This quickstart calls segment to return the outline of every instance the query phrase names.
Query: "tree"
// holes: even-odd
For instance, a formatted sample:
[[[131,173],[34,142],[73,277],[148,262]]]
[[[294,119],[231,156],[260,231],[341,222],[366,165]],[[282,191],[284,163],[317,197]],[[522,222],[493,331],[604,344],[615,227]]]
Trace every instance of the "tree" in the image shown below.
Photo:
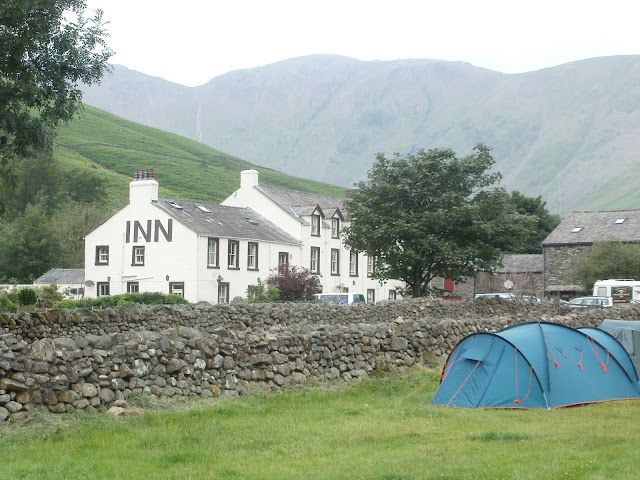
[[[536,218],[535,228],[529,234],[523,245],[518,249],[509,253],[526,253],[531,254],[542,253],[542,241],[560,224],[560,216],[552,214],[547,210],[545,201],[543,201],[541,196],[535,197],[528,197],[517,191],[511,192],[511,201],[519,213],[526,215],[530,215]]]
[[[494,161],[487,146],[477,145],[470,156],[459,158],[449,149],[421,150],[404,158],[396,154],[391,160],[379,153],[368,175],[368,182],[344,202],[352,224],[344,230],[344,242],[352,249],[375,257],[375,277],[381,280],[396,278],[404,281],[410,294],[417,297],[428,293],[428,284],[436,275],[457,280],[473,275],[477,269],[491,269],[499,263],[502,251],[520,249],[529,230],[533,228],[533,217],[519,213],[510,200],[510,195],[497,185],[502,176],[489,171]]]
[[[79,268],[84,266],[84,237],[106,221],[110,217],[110,212],[97,204],[85,204],[74,202],[69,202],[62,205],[53,215],[50,222],[55,227],[56,237],[59,246],[58,251],[59,264],[67,268]]]
[[[48,220],[46,209],[40,204],[30,204],[23,213],[11,222],[0,222],[0,270],[0,281],[9,282],[30,283],[49,269],[58,265],[59,250],[55,227]]]
[[[278,272],[270,275],[266,280],[266,284],[274,286],[279,290],[279,298],[283,301],[290,301],[311,300],[314,293],[317,293],[317,281],[307,268],[299,268],[295,266],[289,267],[283,264]]]
[[[595,282],[602,279],[619,278],[640,279],[640,245],[634,244],[627,244],[616,241],[603,241],[595,244],[577,261],[570,275],[571,280],[583,287],[585,291],[591,291]]]
[[[54,130],[59,122],[71,119],[81,105],[80,83],[91,84],[99,81],[107,68],[107,61],[112,54],[105,44],[106,35],[102,23],[102,13],[99,9],[91,19],[84,18],[86,0],[3,0],[0,5],[0,164],[17,154],[23,155],[32,147],[41,150],[50,148]]]

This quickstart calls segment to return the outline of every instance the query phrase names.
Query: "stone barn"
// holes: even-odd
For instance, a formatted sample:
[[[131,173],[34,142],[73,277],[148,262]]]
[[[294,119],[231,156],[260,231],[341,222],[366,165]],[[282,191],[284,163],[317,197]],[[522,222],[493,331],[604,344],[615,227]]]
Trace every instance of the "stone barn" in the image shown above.
[[[626,243],[640,243],[640,209],[596,212],[574,212],[565,217],[555,230],[551,232],[543,242],[544,270],[544,291],[546,296],[569,299],[585,293],[581,287],[572,281],[572,273],[578,261],[591,247],[594,243],[602,241],[618,241]]]

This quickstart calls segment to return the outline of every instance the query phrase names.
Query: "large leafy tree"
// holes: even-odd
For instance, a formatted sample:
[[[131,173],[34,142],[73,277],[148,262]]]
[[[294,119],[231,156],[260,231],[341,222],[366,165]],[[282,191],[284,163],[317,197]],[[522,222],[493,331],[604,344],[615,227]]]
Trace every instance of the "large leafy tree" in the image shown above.
[[[535,219],[529,215],[518,212],[509,195],[499,186],[500,174],[490,171],[494,161],[487,146],[477,145],[470,156],[460,158],[450,149],[421,150],[404,158],[397,154],[390,159],[380,153],[369,172],[368,181],[345,202],[351,223],[344,231],[345,242],[352,249],[365,252],[375,258],[375,276],[381,280],[394,278],[405,281],[410,294],[416,297],[426,294],[430,280],[438,276],[459,280],[474,274],[477,269],[491,269],[499,263],[502,251],[516,251],[522,248],[529,231],[534,228]]]
[[[616,241],[603,241],[595,244],[583,255],[578,260],[570,274],[570,279],[583,287],[585,291],[592,291],[595,281],[610,278],[619,278],[640,279],[640,244],[627,244]]]
[[[69,120],[81,106],[80,83],[91,84],[99,81],[107,68],[107,60],[112,54],[105,42],[106,35],[102,22],[102,12],[98,10],[92,18],[85,18],[86,1],[82,0],[1,0],[0,5],[0,165],[15,155],[25,155],[30,148],[41,150],[50,147],[54,131],[59,122]]]
[[[551,214],[546,207],[546,203],[541,196],[535,197],[529,197],[517,191],[511,192],[511,201],[519,213],[535,217],[535,228],[531,230],[525,241],[517,250],[509,253],[524,253],[533,254],[542,253],[542,241],[560,224],[560,216],[556,214]]]

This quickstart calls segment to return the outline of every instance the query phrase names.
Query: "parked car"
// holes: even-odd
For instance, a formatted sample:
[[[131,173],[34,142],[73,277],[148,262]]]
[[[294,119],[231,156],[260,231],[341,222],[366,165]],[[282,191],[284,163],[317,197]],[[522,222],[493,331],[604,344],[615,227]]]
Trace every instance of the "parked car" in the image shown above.
[[[570,308],[606,308],[613,307],[614,303],[612,297],[590,296],[592,297],[579,297],[571,300],[567,305]]]
[[[536,296],[532,295],[523,295],[520,299],[525,302],[540,303],[541,303],[541,299]]]
[[[511,301],[516,300],[516,296],[510,293],[506,292],[500,292],[498,293],[484,293],[476,294],[474,297],[475,300],[506,300]]]
[[[365,296],[361,293],[321,293],[317,294],[314,294],[314,300],[334,304],[347,305],[358,304],[362,304],[366,303]]]

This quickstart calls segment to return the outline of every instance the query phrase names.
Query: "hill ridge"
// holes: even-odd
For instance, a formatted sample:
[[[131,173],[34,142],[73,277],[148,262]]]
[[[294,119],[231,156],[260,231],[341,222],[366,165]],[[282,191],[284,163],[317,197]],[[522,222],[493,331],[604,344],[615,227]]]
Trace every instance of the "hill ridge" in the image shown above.
[[[560,212],[577,209],[628,208],[640,204],[640,185],[627,175],[637,163],[636,152],[640,150],[640,55],[624,55],[581,60],[529,72],[510,74],[473,66],[467,62],[413,59],[365,61],[341,56],[312,55],[222,74],[199,87],[185,87],[154,79],[130,70],[123,77],[117,70],[99,86],[85,90],[86,101],[142,123],[192,137],[250,161],[293,174],[345,186],[364,178],[377,152],[405,154],[420,148],[448,147],[465,156],[477,142],[491,147],[506,188],[545,198],[553,211]]]

